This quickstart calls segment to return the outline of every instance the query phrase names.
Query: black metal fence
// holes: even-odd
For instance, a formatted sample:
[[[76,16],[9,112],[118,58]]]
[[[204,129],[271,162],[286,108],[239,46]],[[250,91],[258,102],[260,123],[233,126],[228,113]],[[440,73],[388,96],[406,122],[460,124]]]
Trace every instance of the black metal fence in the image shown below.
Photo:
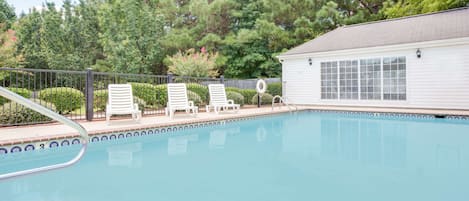
[[[105,117],[105,107],[107,100],[107,88],[109,84],[126,83],[132,84],[135,101],[140,104],[139,108],[143,110],[143,115],[148,115],[163,114],[167,99],[166,94],[166,83],[187,83],[188,91],[190,91],[189,98],[194,100],[200,109],[206,108],[203,106],[208,103],[208,92],[207,85],[213,83],[230,83],[226,86],[235,87],[238,82],[231,80],[225,80],[223,76],[219,78],[202,78],[167,75],[149,75],[94,72],[92,70],[84,71],[51,70],[37,69],[30,69],[0,68],[0,86],[5,87],[27,98],[33,99],[39,103],[57,112],[74,120],[91,120]],[[29,110],[10,102],[4,98],[0,97],[0,126],[7,126],[50,122],[47,118],[41,117],[37,117]]]

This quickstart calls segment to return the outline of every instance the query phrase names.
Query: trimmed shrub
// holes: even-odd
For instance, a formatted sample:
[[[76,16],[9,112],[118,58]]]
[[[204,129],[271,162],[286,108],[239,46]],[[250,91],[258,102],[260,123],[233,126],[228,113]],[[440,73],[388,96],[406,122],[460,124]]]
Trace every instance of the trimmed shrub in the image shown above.
[[[84,94],[80,91],[76,89],[65,87],[58,87],[54,88],[49,88],[39,91],[39,99],[43,100],[50,103],[54,104],[57,110],[61,114],[66,114],[71,112],[82,107],[84,103]]]
[[[231,92],[236,92],[240,94],[244,97],[245,104],[254,104],[251,101],[252,97],[257,94],[257,93],[255,89],[243,89],[232,87],[226,87],[225,90],[226,92],[233,91]]]
[[[133,95],[145,101],[147,105],[157,106],[161,106],[165,105],[167,98],[167,96],[166,85],[154,85],[146,83],[131,83],[132,87]]]
[[[156,107],[157,106],[161,106],[165,107],[167,103],[168,100],[167,95],[167,85],[165,84],[160,84],[155,86],[157,90],[158,95],[158,99]]]
[[[261,98],[261,105],[263,105],[272,104],[272,100],[273,96],[267,93],[264,93]],[[253,96],[251,100],[252,104],[258,105],[257,104],[258,100],[258,96],[257,94]]]
[[[104,111],[108,100],[108,90],[96,90],[92,93],[94,94],[93,103],[94,108],[98,110],[99,111]]]
[[[268,93],[272,95],[273,96],[278,95],[282,96],[282,84],[281,82],[278,82],[269,84],[268,85],[266,93]]]
[[[189,101],[193,101],[196,106],[201,104],[202,102],[202,100],[200,96],[196,93],[190,90],[187,90],[187,94]]]
[[[29,90],[24,88],[13,88],[7,87],[7,89],[11,91],[20,95],[20,96],[30,99],[32,95],[32,91]],[[8,102],[10,102],[10,100],[0,96],[0,105],[2,105]]]
[[[208,87],[200,84],[194,83],[190,83],[186,84],[187,87],[188,88],[186,89],[196,93],[200,96],[201,100],[201,103],[207,103],[208,98],[209,96],[209,92]]]
[[[252,97],[256,95],[257,93],[258,92],[254,89],[242,89],[240,93],[245,97],[246,104],[257,104],[257,102],[255,103],[252,102]]]
[[[32,110],[14,102],[8,102],[0,107],[0,124],[16,124],[34,122],[40,122],[51,121],[50,118]],[[44,102],[37,99],[32,99],[33,101],[50,109],[55,111],[56,110],[55,106],[51,103]]]
[[[240,106],[243,106],[245,101],[245,99],[243,95],[237,92],[231,91],[227,91],[226,94],[227,95],[227,99],[229,99],[233,100],[235,104],[240,104]]]

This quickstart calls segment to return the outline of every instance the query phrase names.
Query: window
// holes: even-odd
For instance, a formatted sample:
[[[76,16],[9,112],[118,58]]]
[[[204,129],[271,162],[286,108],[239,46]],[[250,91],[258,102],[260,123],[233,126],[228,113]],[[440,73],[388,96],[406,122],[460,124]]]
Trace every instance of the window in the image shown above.
[[[363,100],[381,100],[381,58],[376,58],[374,59],[368,59],[360,60],[360,98]]]
[[[339,75],[340,90],[339,95],[340,93],[340,99],[358,99],[358,61],[354,60],[356,61],[346,60],[348,61],[340,61],[339,64],[339,69],[340,77]]]
[[[337,69],[337,62],[321,62],[321,98],[324,99],[336,99],[338,98],[337,89],[337,80],[338,76]]]
[[[360,65],[358,65],[358,60],[347,60],[339,61],[321,62],[321,99],[343,99],[356,100],[360,98],[362,100],[406,100],[406,57],[386,57],[382,59],[381,58],[363,59],[360,60]]]
[[[389,57],[387,58],[383,58],[383,100],[406,100],[406,61],[405,57]]]

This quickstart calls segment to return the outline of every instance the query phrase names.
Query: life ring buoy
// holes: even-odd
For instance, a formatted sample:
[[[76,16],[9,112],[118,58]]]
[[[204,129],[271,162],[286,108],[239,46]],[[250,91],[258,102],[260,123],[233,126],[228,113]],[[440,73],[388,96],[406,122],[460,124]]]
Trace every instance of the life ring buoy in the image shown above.
[[[264,80],[260,79],[257,81],[256,88],[257,93],[262,94],[266,92],[267,86],[266,82]]]

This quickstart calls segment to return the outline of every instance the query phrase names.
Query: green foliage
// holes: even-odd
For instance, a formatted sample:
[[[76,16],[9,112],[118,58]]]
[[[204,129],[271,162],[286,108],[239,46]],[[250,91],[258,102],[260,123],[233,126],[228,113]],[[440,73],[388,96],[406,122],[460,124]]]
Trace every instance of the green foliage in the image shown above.
[[[169,67],[168,72],[173,73],[180,76],[201,77],[214,77],[218,75],[216,68],[216,61],[219,53],[210,54],[212,53],[207,53],[203,48],[201,52],[197,52],[193,49],[190,49],[183,53],[180,51],[174,55],[168,58],[168,62],[170,63]]]
[[[399,17],[419,14],[433,12],[466,6],[469,2],[469,0],[444,0],[446,1],[438,0],[398,0],[397,2],[393,1],[386,1],[384,8],[380,11],[386,18],[394,18]]]
[[[241,104],[239,105],[243,106],[245,102],[245,99],[243,95],[237,92],[233,91],[227,91],[226,94],[228,100],[233,100],[235,104]]]
[[[76,89],[65,87],[58,87],[54,88],[50,88],[44,89],[39,92],[39,99],[43,100],[50,103],[54,104],[57,110],[61,114],[67,114],[77,109],[81,108],[84,104],[84,94],[80,91]]]
[[[225,90],[227,93],[230,92],[235,92],[241,94],[244,98],[245,105],[246,104],[252,104],[252,97],[257,94],[256,90],[252,89],[243,89],[232,87],[226,87]]]
[[[194,105],[200,105],[202,102],[202,98],[196,93],[190,90],[187,90],[187,94],[189,101],[193,101],[194,103]]]
[[[93,93],[93,107],[99,111],[104,111],[106,107],[106,105],[108,101],[108,90],[95,90]]]
[[[16,18],[15,11],[14,13],[14,8],[8,4],[5,0],[0,0],[0,32],[10,29],[12,24]]]
[[[153,3],[144,1],[124,0],[116,0],[114,1],[105,1],[99,5],[98,10],[99,26],[101,30],[99,36],[99,40],[103,47],[103,53],[107,62],[113,66],[115,72],[138,73],[148,73],[155,72],[155,68],[162,63],[163,59],[162,49],[159,39],[163,36],[164,30],[163,17],[155,12],[157,6]]]
[[[267,105],[272,103],[273,96],[271,94],[265,93],[261,96],[261,105]],[[255,95],[251,98],[251,103],[255,105],[259,104],[258,103],[258,96],[257,94]]]
[[[33,9],[31,13],[19,19],[17,30],[19,39],[18,48],[18,52],[24,55],[26,68],[44,68],[74,70],[82,70],[89,67],[94,64],[102,49],[98,42],[98,30],[95,4],[90,1],[81,1],[76,5],[72,5],[71,0],[66,0],[63,5],[62,10],[58,10],[53,3],[45,3],[46,9],[39,12]]]
[[[38,122],[51,121],[51,119],[50,118],[32,110],[14,102],[10,102],[3,104],[0,108],[0,124],[17,124],[33,122]],[[53,104],[42,101],[35,99],[34,102],[38,103],[43,106],[47,107],[52,110],[56,110]]]
[[[186,84],[187,90],[188,90],[192,91],[196,93],[200,96],[201,100],[201,103],[207,103],[207,101],[209,97],[209,92],[208,87],[200,84],[194,83],[188,83]]]
[[[23,97],[27,98],[31,98],[32,94],[32,91],[29,90],[24,88],[12,88],[8,87],[7,89]],[[8,102],[10,102],[11,101],[5,98],[0,96],[0,105],[2,105]]]
[[[154,85],[146,83],[131,83],[132,87],[133,95],[145,101],[146,105],[154,106],[156,107],[160,107],[166,105],[167,98],[167,94],[166,85]]]
[[[243,89],[239,92],[245,97],[245,100],[246,104],[255,104],[252,101],[252,97],[257,94],[256,90],[252,89]]]
[[[22,55],[17,55],[16,52],[17,39],[15,31],[14,31],[10,29],[2,33],[0,31],[0,67],[8,67],[13,68],[20,67],[23,63],[23,59]],[[6,74],[4,72],[0,72],[0,80],[3,78],[2,74]],[[0,27],[2,26],[0,22]]]
[[[275,82],[277,83],[272,83],[268,84],[267,90],[266,92],[274,96],[277,95],[283,96],[282,95],[282,83],[280,82]]]

